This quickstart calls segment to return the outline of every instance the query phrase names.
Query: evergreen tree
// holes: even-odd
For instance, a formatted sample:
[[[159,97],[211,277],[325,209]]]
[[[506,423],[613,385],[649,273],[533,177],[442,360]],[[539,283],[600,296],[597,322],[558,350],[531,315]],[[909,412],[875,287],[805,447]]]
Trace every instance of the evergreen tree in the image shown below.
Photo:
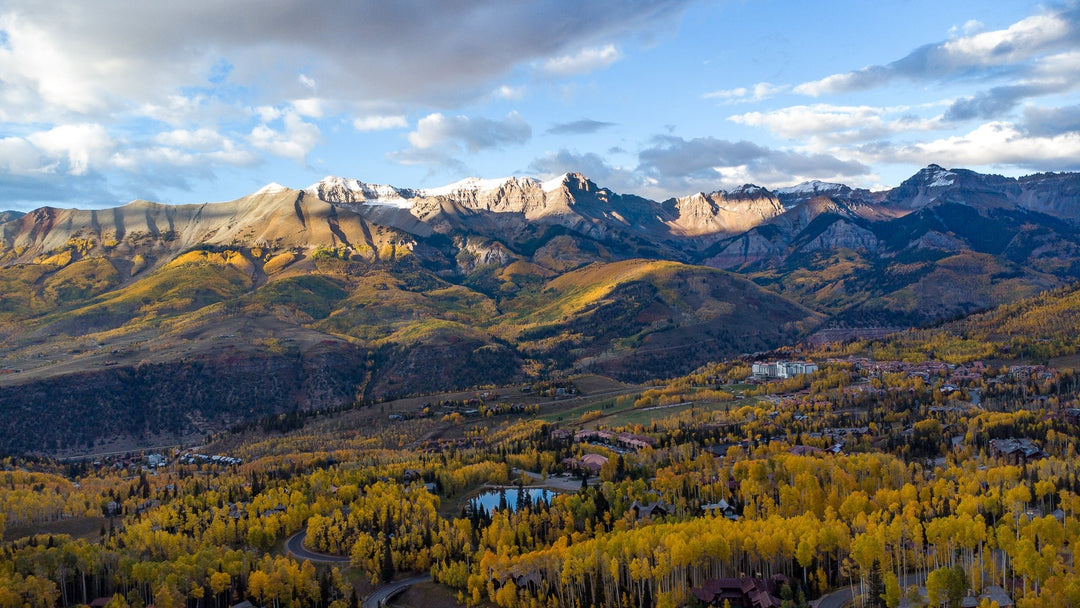
[[[875,559],[872,564],[868,577],[868,596],[865,604],[866,608],[885,608],[885,587],[882,575],[881,566],[879,560]]]

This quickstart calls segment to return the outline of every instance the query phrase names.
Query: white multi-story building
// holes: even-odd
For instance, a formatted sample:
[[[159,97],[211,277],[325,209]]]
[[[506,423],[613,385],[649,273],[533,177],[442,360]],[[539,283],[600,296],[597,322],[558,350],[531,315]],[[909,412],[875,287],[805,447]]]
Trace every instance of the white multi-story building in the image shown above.
[[[817,371],[818,367],[815,363],[795,361],[791,362],[784,361],[752,363],[752,372],[755,377],[764,378],[775,378],[784,379]]]

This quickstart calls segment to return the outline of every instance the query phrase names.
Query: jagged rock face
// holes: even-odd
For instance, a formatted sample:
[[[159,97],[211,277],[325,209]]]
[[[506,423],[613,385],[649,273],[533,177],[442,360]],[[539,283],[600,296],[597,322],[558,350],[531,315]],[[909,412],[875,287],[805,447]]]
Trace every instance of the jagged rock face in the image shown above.
[[[409,189],[401,189],[390,186],[370,184],[351,179],[329,176],[304,191],[324,201],[335,203],[370,203],[393,204],[398,201],[403,202],[416,196],[416,192]]]
[[[273,183],[235,202],[169,206],[139,200],[116,209],[88,210],[42,208],[21,216],[12,213],[0,226],[6,263],[34,261],[79,241],[90,241],[109,257],[140,258],[139,268],[153,269],[180,252],[203,246],[254,246],[303,251],[326,245],[345,248],[373,258],[393,247],[417,251],[417,240],[466,234],[482,237],[468,242],[498,242],[499,246],[486,251],[461,250],[469,260],[460,270],[529,258],[551,238],[550,228],[602,243],[611,258],[642,256],[701,261],[727,268],[782,258],[798,249],[857,248],[875,253],[885,238],[895,250],[899,241],[866,226],[884,226],[897,217],[958,204],[988,218],[999,211],[1034,211],[1061,218],[1075,225],[1080,217],[1080,174],[1040,174],[1016,179],[930,165],[892,190],[878,194],[818,180],[772,191],[752,185],[658,202],[601,188],[581,174],[569,173],[545,182],[533,178],[469,179],[440,188],[408,189],[330,176],[299,192]],[[907,248],[954,249],[971,240],[934,226],[927,215],[927,228],[942,235],[927,235],[922,228],[903,236]],[[586,251],[559,253],[549,247],[543,251],[558,266],[579,264],[593,254]],[[848,223],[825,227],[823,216],[843,219]],[[811,234],[800,234],[816,222]]]
[[[775,191],[775,196],[787,210],[819,197],[828,197],[836,200],[870,202],[874,199],[869,191],[861,189],[853,189],[843,184],[825,182],[814,180],[790,187],[780,188]]]
[[[786,243],[774,241],[766,237],[761,231],[753,230],[725,242],[719,251],[705,258],[701,263],[711,267],[725,269],[733,269],[755,264],[765,260],[780,260],[786,251]]]
[[[905,209],[918,209],[941,202],[959,203],[982,209],[1002,208],[1007,209],[1016,208],[1033,211],[1076,222],[1080,219],[1080,174],[1035,174],[1018,179],[977,173],[966,169],[945,169],[937,165],[930,165],[883,196],[882,204]]]
[[[936,231],[929,231],[917,239],[912,241],[908,244],[907,248],[912,249],[930,250],[951,251],[960,251],[966,247],[966,243],[962,240],[953,235],[946,234]]]
[[[938,165],[932,164],[905,180],[903,184],[889,191],[883,200],[882,204],[914,210],[937,203],[962,201],[970,205],[982,208],[995,208],[1015,206],[1014,198],[1020,191],[1015,179],[994,175],[985,175],[966,170],[948,170]]]
[[[765,189],[754,186],[746,186],[734,191],[718,191],[707,194],[699,193],[689,197],[676,199],[674,204],[679,216],[669,224],[676,234],[693,237],[707,235],[727,235],[740,233],[762,224],[783,213],[784,209],[779,200]]]
[[[484,182],[467,183],[445,194],[436,194],[451,201],[465,209],[498,213],[510,213],[521,214],[530,219],[553,213],[565,212],[568,210],[565,204],[560,205],[559,197],[553,195],[550,201],[540,182],[536,179],[511,177],[490,189],[484,189]],[[428,191],[427,196],[434,196]]]
[[[1076,221],[1080,216],[1080,173],[1063,173],[1061,174],[1039,174],[1023,177],[1017,180],[1021,190],[1015,198],[1017,204],[1023,208],[1065,219]]]
[[[481,267],[490,266],[504,267],[520,258],[499,242],[471,237],[458,239],[458,248],[459,252],[456,258],[458,269],[462,274],[468,274]]]
[[[879,251],[881,247],[880,241],[872,231],[853,222],[841,219],[832,223],[822,232],[798,246],[797,250],[805,252],[836,249],[852,249],[875,253]]]
[[[514,177],[498,180],[467,179],[441,188],[413,190],[371,186],[355,180],[328,178],[305,190],[328,202],[343,205],[373,222],[382,223],[423,236],[434,233],[451,234],[463,230],[478,230],[510,240],[522,234],[528,224],[561,226],[593,239],[610,239],[626,233],[658,241],[701,239],[706,243],[744,231],[782,213],[784,208],[767,189],[749,185],[730,191],[719,191],[660,203],[630,195],[620,195],[597,185],[581,174],[569,173],[548,182]],[[700,246],[689,242],[691,248]]]

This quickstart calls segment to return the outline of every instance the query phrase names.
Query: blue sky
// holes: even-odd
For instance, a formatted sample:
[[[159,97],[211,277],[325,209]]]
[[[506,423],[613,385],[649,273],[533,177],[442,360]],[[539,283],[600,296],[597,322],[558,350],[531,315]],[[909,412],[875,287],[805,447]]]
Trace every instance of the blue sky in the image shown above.
[[[604,187],[659,199],[753,183],[776,188],[816,178],[876,189],[892,187],[928,163],[1013,175],[1080,169],[1080,7],[1075,3],[881,1],[877,2],[697,1],[395,1],[197,0],[179,3],[101,1],[7,0],[0,10],[0,208],[28,210],[42,205],[103,207],[141,198],[172,203],[230,200],[272,182],[302,188],[329,174],[406,187],[434,187],[468,177],[549,176],[579,170]]]

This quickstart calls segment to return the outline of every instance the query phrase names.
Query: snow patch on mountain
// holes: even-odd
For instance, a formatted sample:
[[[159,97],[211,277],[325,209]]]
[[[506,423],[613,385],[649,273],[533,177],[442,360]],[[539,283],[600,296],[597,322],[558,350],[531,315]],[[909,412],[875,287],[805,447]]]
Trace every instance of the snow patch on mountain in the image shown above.
[[[252,193],[252,195],[260,195],[273,194],[288,190],[288,188],[276,182],[271,182]]]
[[[806,195],[833,192],[841,190],[846,187],[842,184],[812,180],[811,181],[803,182],[794,186],[779,188],[774,192],[778,195]]]
[[[723,191],[728,197],[760,197],[769,196],[770,192],[765,188],[752,184],[745,184],[731,190]]]
[[[546,193],[552,192],[557,190],[564,186],[570,177],[570,173],[568,172],[541,183],[541,189]]]
[[[381,205],[407,209],[412,206],[411,199],[416,195],[412,190],[400,189],[387,185],[368,184],[355,179],[328,176],[318,182],[304,189],[304,192],[329,202],[340,203],[361,203],[371,205]]]
[[[515,178],[511,176],[502,178],[490,179],[471,177],[440,187],[421,190],[424,196],[450,196],[459,192],[486,192],[496,190]],[[524,180],[535,181],[530,178],[524,178]]]

